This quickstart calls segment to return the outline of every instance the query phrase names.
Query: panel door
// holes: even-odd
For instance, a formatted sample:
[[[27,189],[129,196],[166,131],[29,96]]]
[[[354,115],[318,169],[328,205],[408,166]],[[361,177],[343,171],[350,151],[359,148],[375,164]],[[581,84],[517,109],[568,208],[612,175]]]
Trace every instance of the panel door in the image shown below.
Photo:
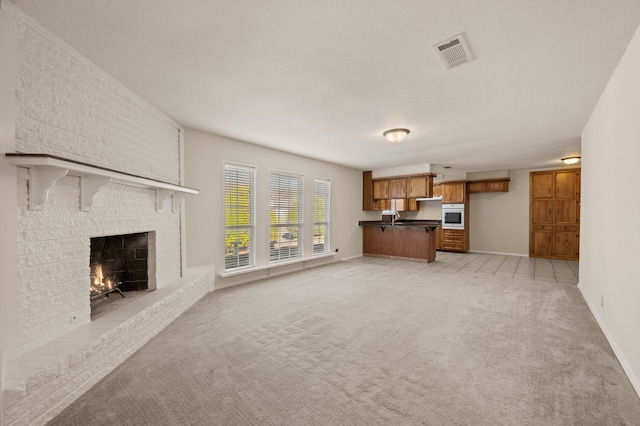
[[[411,178],[407,180],[408,192],[409,199],[410,198],[427,197],[431,197],[433,193],[432,186],[428,182],[433,178],[429,177],[418,177],[416,178]]]
[[[536,256],[545,257],[552,256],[553,252],[553,247],[552,242],[553,232],[550,230],[532,230],[530,238],[530,256]]]
[[[373,200],[382,200],[389,199],[389,180],[378,180],[373,182]]]
[[[572,171],[567,171],[557,172],[555,178],[555,198],[574,198],[579,196],[579,172],[571,170]]]
[[[442,191],[442,203],[465,203],[465,182],[459,183],[444,183]]]
[[[554,241],[553,254],[557,257],[572,258],[576,258],[578,254],[578,236],[576,232],[569,230],[570,231],[558,231],[554,232]]]
[[[393,179],[390,181],[389,188],[390,198],[397,199],[407,198],[407,179]]]
[[[578,220],[578,210],[579,206],[578,202],[575,198],[573,199],[557,199],[554,201],[555,209],[555,224],[559,225],[562,224],[576,224]]]
[[[552,171],[548,173],[539,173],[531,174],[531,198],[549,198],[553,197],[554,186],[554,175]]]
[[[553,213],[554,203],[553,205],[553,200],[547,199],[535,199],[532,201],[531,214],[531,224],[552,224],[554,216]]]

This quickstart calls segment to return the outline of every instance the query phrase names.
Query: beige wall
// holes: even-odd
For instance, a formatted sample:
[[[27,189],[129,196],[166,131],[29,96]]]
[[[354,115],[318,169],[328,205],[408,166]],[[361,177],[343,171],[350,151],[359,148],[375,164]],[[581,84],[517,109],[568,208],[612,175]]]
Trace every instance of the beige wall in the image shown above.
[[[640,200],[636,173],[640,154],[640,32],[638,29],[612,76],[582,134],[582,189],[580,288],[634,386],[640,395],[640,222],[637,215],[640,210]]]
[[[202,191],[199,195],[186,197],[186,228],[187,262],[188,267],[215,265],[216,274],[223,272],[223,208],[222,181],[224,160],[257,167],[256,210],[256,259],[258,267],[269,265],[269,174],[271,169],[304,175],[304,197],[305,235],[312,234],[313,177],[331,178],[331,251],[339,250],[333,258],[326,259],[321,262],[337,260],[361,255],[361,232],[357,222],[365,216],[362,211],[362,175],[361,171],[283,152],[187,128],[185,132],[185,183]],[[233,277],[216,278],[215,287],[219,288],[264,277],[270,274],[299,269],[305,266],[301,263],[271,271],[265,270]],[[307,239],[304,247],[305,257],[311,257],[312,241]],[[316,261],[307,264],[320,263]]]
[[[17,280],[17,240],[16,236],[17,220],[16,207],[12,200],[17,200],[16,173],[16,167],[7,163],[4,153],[15,151],[15,87],[16,51],[15,46],[16,28],[13,20],[4,10],[0,9],[0,67],[0,193],[5,200],[0,206],[0,270],[2,274],[0,281],[0,394],[4,386],[4,360],[14,357],[18,353],[17,324],[17,305],[18,295]],[[2,402],[0,397],[0,424],[2,424],[3,411]]]

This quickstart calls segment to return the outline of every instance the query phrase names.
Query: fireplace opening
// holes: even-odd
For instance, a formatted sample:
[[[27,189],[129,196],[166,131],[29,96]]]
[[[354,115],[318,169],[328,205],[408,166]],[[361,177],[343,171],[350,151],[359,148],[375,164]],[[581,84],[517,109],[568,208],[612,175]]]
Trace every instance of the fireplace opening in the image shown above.
[[[141,233],[114,235],[94,237],[90,239],[90,295],[92,315],[97,304],[102,311],[105,303],[111,303],[118,299],[126,298],[128,292],[142,292],[155,289],[154,275],[155,255],[155,232],[145,232]]]

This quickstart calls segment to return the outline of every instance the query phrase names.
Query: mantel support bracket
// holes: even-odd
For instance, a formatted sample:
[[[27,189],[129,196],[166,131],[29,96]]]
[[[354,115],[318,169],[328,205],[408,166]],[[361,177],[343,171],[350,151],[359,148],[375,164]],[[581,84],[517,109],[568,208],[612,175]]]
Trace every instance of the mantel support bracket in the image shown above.
[[[156,191],[156,210],[157,212],[161,212],[163,210],[165,201],[176,191],[169,189],[157,188]]]
[[[81,211],[90,211],[93,205],[95,198],[95,196],[100,189],[112,181],[113,178],[93,175],[86,175],[80,177],[81,195],[80,199],[81,203]]]
[[[48,197],[49,190],[54,186],[59,179],[67,175],[69,171],[68,169],[42,165],[29,167],[29,184],[28,188],[29,196],[29,210],[43,210]]]

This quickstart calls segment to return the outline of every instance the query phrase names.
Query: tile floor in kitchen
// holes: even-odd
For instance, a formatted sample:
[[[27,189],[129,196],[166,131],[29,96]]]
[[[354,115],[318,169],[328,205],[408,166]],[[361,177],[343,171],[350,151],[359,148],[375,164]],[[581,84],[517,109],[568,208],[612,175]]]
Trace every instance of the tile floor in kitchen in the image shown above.
[[[525,256],[478,253],[471,252],[465,253],[459,253],[438,251],[436,255],[436,261],[428,264],[397,259],[391,259],[371,257],[362,257],[364,261],[389,262],[395,266],[413,267],[433,271],[464,273],[471,273],[481,276],[495,276],[525,279],[543,282],[570,284],[578,284],[579,261],[527,257]]]

